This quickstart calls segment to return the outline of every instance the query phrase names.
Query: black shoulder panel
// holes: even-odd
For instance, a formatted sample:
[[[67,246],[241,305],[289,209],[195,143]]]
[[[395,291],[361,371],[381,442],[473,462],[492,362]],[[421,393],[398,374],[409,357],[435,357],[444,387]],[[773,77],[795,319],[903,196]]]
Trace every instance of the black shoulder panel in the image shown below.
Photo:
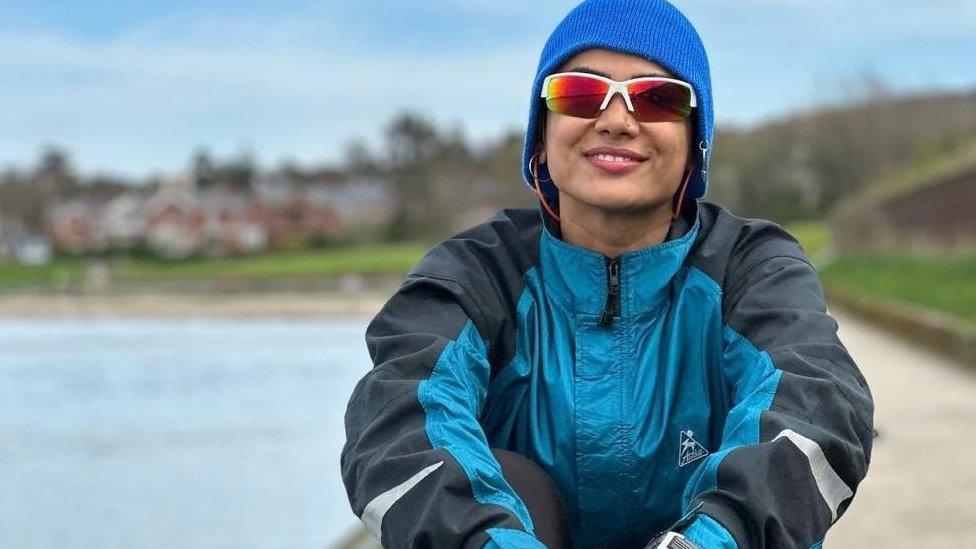
[[[701,226],[697,242],[689,255],[691,263],[718,283],[726,296],[732,288],[727,285],[742,279],[743,274],[765,260],[773,257],[786,256],[808,261],[797,241],[779,225],[767,220],[738,217],[720,205],[700,201],[699,206]],[[727,304],[723,304],[723,313],[728,313]]]
[[[536,208],[501,209],[485,222],[452,236],[431,249],[411,271],[410,275],[450,280],[463,287],[476,303],[479,315],[472,319],[479,331],[488,342],[493,377],[508,361],[514,352],[514,337],[516,326],[517,304],[524,285],[524,273],[538,262],[539,253],[538,249],[542,226],[541,212]]]

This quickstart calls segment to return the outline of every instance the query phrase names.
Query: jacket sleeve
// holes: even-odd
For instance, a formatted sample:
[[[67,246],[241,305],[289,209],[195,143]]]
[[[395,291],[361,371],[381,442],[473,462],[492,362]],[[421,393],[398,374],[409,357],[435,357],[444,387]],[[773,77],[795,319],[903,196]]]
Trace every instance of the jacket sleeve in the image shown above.
[[[477,302],[458,282],[444,278],[411,274],[367,327],[366,342],[374,367],[356,384],[345,414],[346,441],[341,456],[341,474],[353,510],[385,547],[544,547],[532,534],[532,525],[526,507],[503,476],[499,464],[491,453],[478,420],[485,399],[490,371],[484,322]]]
[[[697,468],[684,493],[683,508],[693,519],[684,533],[704,547],[811,547],[821,543],[829,527],[843,514],[868,468],[873,435],[873,399],[863,377],[837,335],[837,323],[826,311],[825,299],[816,272],[795,240],[775,225],[764,232],[766,238],[758,238],[739,248],[740,261],[730,262],[723,297],[724,332],[722,366],[726,378],[731,407],[723,429],[721,446]]]

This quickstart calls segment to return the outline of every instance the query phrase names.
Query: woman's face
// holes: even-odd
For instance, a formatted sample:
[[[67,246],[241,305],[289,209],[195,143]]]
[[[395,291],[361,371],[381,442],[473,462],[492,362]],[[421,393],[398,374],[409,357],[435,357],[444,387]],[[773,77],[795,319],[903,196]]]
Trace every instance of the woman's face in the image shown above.
[[[546,145],[538,160],[546,163],[553,182],[559,189],[561,210],[565,208],[595,207],[610,213],[647,213],[670,203],[683,180],[691,139],[691,118],[676,122],[641,122],[636,120],[627,108],[623,97],[616,93],[604,111],[595,119],[579,118],[547,111],[544,140]],[[565,62],[556,72],[596,72],[618,81],[649,75],[673,76],[658,64],[637,56],[600,49],[590,49],[579,53]],[[601,161],[592,155],[592,148],[611,147],[628,150],[643,159],[627,171],[607,170],[598,165]]]

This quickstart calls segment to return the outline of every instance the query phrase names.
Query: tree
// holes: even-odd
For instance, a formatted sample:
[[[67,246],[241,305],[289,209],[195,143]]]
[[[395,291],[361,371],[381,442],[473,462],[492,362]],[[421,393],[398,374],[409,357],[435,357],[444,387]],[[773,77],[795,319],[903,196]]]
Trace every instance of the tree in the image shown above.
[[[222,180],[235,190],[245,192],[250,192],[253,187],[253,181],[257,171],[256,163],[252,152],[248,150],[244,150],[234,159],[228,162],[222,167],[220,175]]]
[[[356,139],[349,142],[345,145],[343,159],[344,168],[347,173],[362,176],[375,176],[380,170],[380,163],[373,155],[368,146],[362,139]]]
[[[408,112],[395,117],[386,132],[386,136],[389,165],[388,173],[395,197],[395,208],[390,228],[390,236],[394,239],[405,239],[423,236],[427,232],[424,227],[431,198],[430,183],[440,147],[440,141],[436,128],[426,119],[419,115]]]
[[[216,167],[209,153],[206,149],[200,148],[194,154],[191,168],[196,188],[206,188],[215,184],[217,176]]]

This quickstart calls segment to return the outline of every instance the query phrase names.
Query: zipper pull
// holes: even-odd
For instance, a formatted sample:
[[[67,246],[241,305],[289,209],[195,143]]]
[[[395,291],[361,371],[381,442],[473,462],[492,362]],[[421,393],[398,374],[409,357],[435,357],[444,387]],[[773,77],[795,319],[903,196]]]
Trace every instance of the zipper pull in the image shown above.
[[[620,291],[619,268],[619,262],[618,258],[607,258],[608,286],[607,298],[604,310],[601,315],[599,322],[600,327],[610,327],[612,324],[613,317],[619,314],[619,295]]]
[[[702,153],[702,165],[701,170],[702,180],[707,181],[707,174],[709,166],[709,145],[707,141],[702,140],[699,144],[699,147]]]

